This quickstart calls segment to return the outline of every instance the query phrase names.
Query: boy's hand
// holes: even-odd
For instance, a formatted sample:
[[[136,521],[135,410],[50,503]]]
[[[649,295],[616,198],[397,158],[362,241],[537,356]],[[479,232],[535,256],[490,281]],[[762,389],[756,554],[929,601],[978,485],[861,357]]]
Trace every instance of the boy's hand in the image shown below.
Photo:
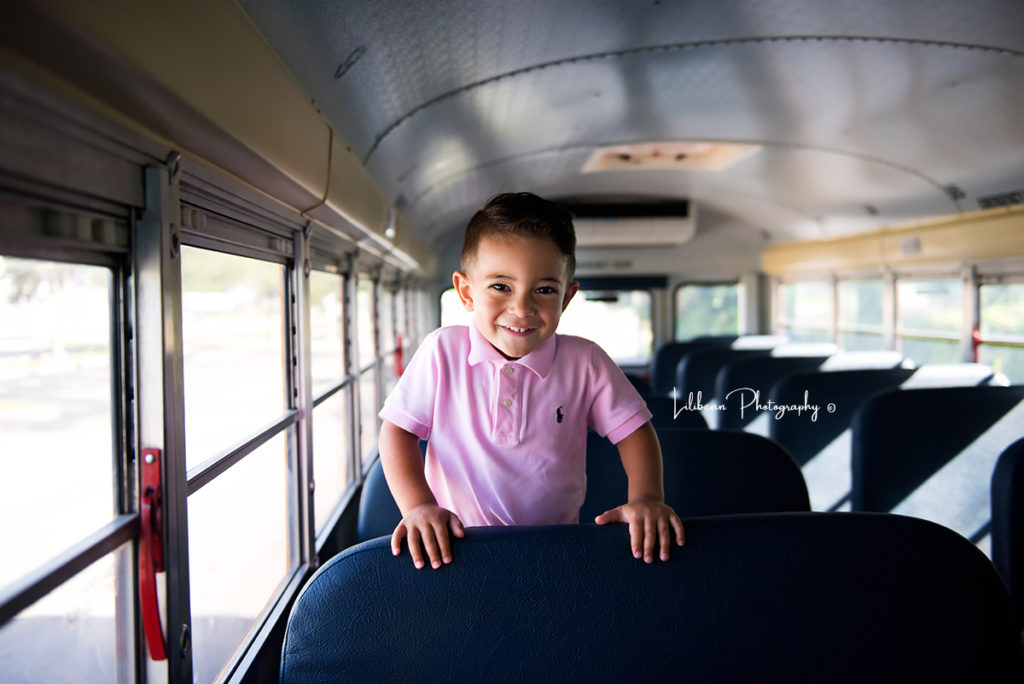
[[[629,524],[631,549],[634,557],[638,559],[643,558],[646,563],[653,563],[656,548],[660,548],[660,559],[668,562],[674,531],[675,545],[682,546],[685,540],[685,534],[682,522],[672,509],[659,500],[653,499],[643,499],[627,503],[605,512],[595,518],[595,523],[601,525],[617,522],[624,522]]]
[[[434,504],[425,504],[413,508],[400,522],[392,535],[391,544],[393,555],[398,556],[401,552],[401,539],[406,537],[414,565],[419,569],[424,567],[424,549],[432,567],[436,569],[451,562],[452,558],[450,540],[448,532],[449,528],[456,537],[464,538],[464,528],[462,522],[454,513]]]

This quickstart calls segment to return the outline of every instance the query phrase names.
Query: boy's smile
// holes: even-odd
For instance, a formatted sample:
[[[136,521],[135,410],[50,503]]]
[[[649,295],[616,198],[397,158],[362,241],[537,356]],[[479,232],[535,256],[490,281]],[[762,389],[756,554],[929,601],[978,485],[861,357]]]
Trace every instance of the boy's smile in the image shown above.
[[[474,325],[493,347],[508,359],[518,359],[533,351],[554,334],[562,313],[579,287],[577,283],[568,283],[568,260],[550,239],[527,236],[511,236],[507,238],[484,237],[480,240],[473,258],[466,267],[468,273],[458,272],[453,273],[453,283],[466,310],[473,313]]]

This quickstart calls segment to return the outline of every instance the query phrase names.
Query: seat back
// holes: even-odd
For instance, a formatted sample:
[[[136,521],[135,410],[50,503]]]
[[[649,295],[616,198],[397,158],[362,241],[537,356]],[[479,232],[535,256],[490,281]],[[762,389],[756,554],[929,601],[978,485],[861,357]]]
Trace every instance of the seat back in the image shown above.
[[[849,427],[856,410],[870,397],[888,390],[933,387],[971,386],[988,383],[994,377],[989,367],[978,364],[933,364],[917,368],[897,367],[886,369],[848,369],[853,363],[879,361],[890,364],[896,357],[880,353],[874,354],[847,353],[838,355],[847,357],[843,362],[833,364],[837,357],[833,356],[816,371],[794,373],[776,382],[768,396],[775,405],[793,406],[805,403],[819,407],[817,412],[788,412],[769,418],[763,414],[756,420],[764,423],[768,436],[780,442],[791,451],[803,470],[811,498],[812,510],[831,510],[848,501],[851,487],[850,476],[851,435]],[[829,370],[845,366],[847,370]]]
[[[391,493],[385,477],[380,459],[377,458],[367,473],[360,496],[357,527],[357,538],[360,542],[382,536],[390,536],[402,518],[400,511]]]
[[[720,369],[731,361],[758,356],[768,357],[771,353],[770,349],[709,348],[692,351],[684,355],[677,365],[675,383],[675,387],[679,397],[684,400],[690,398],[705,404],[714,398],[716,377]]]
[[[655,352],[652,360],[650,381],[654,395],[668,396],[672,390],[676,375],[676,368],[679,362],[686,353],[698,349],[721,347],[727,347],[733,338],[706,338],[699,341],[673,341],[662,344]]]
[[[1018,628],[1024,631],[1024,439],[1020,439],[1005,449],[998,458],[991,482],[992,531],[991,558],[1008,588],[1013,602]]]
[[[392,557],[387,539],[374,540],[349,549],[328,561],[307,583],[291,611],[284,639],[280,672],[281,684],[336,682],[547,681],[787,681],[798,682],[937,681],[1020,682],[1024,668],[1005,587],[986,558],[956,534],[925,521],[880,514],[797,514],[700,518],[686,521],[687,541],[668,562],[646,565],[629,555],[626,525],[467,529],[465,539],[453,541],[453,562],[439,570],[415,570],[407,555]]]
[[[750,424],[761,412],[760,406],[767,406],[771,387],[780,379],[791,373],[820,367],[829,356],[769,356],[738,359],[723,365],[716,377],[714,395],[723,408],[715,412],[715,429],[741,429]]]
[[[775,417],[769,422],[769,436],[787,447],[801,466],[807,463],[848,428],[855,412],[864,401],[878,393],[896,388],[914,373],[913,369],[894,368],[878,370],[872,369],[819,372],[811,371],[793,373],[779,380],[767,395],[774,404],[789,406],[806,403],[820,406],[817,414],[789,412]],[[849,467],[848,451],[845,467]]]
[[[881,370],[811,371],[794,373],[779,380],[769,393],[769,399],[777,406],[814,406],[807,412],[788,411],[766,417],[768,436],[788,448],[801,467],[810,495],[812,510],[834,510],[848,503],[851,487],[850,463],[851,441],[849,428],[853,415],[862,403],[876,394],[898,387],[914,373],[912,369],[893,368]]]
[[[1008,387],[982,386],[895,390],[876,395],[865,402],[854,416],[852,423],[852,505],[854,510],[891,511],[929,519],[947,526],[976,541],[987,527],[990,514],[990,480],[998,454],[1008,445],[1024,435],[1024,386]]]
[[[657,430],[663,453],[665,500],[681,516],[696,516],[764,512],[809,511],[807,490],[798,466],[785,449],[769,439],[740,431],[716,431],[701,429],[662,428]],[[588,522],[607,510],[626,502],[628,482],[615,446],[595,433],[589,433],[587,444],[587,493],[580,512],[580,522]]]
[[[655,394],[648,380],[642,376],[636,373],[626,372],[624,374],[627,379],[640,394],[645,396]]]

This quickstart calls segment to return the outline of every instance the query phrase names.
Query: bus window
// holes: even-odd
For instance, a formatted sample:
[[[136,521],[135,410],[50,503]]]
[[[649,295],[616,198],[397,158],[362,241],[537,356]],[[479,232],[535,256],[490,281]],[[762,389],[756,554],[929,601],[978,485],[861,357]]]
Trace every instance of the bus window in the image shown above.
[[[794,342],[831,342],[831,323],[833,316],[833,291],[830,283],[823,281],[797,281],[782,283],[780,287],[778,325],[778,332]]]
[[[386,396],[397,381],[395,361],[395,352],[397,344],[396,311],[397,302],[393,285],[382,285],[380,289],[379,306],[380,354],[382,355],[381,376],[383,396]]]
[[[124,646],[130,639],[132,631],[129,605],[134,598],[131,591],[126,591],[126,578],[132,565],[132,545],[127,544],[93,563],[22,612],[13,620],[0,628],[0,660],[5,682],[89,681],[96,682],[133,681],[130,659]]]
[[[963,285],[960,278],[945,278],[915,279],[907,278],[897,280],[896,315],[896,329],[897,349],[918,365],[934,363],[953,363],[962,361],[960,339],[963,326]]]
[[[622,366],[646,365],[650,361],[653,341],[651,293],[645,290],[584,291],[580,290],[563,313],[558,329],[558,333],[576,335],[590,339],[602,347],[615,362]]]
[[[310,275],[311,362],[312,382],[312,391],[315,397],[326,390],[337,386],[347,375],[347,367],[343,340],[344,310],[344,293],[345,281],[342,275],[313,270]]]
[[[0,548],[5,549],[0,566],[0,586],[5,586],[110,521],[115,516],[112,375],[111,322],[112,272],[104,267],[0,257],[0,378],[0,454],[4,459],[5,474],[0,480],[0,510],[6,523],[0,529]]]
[[[0,480],[0,549],[0,588],[4,588],[91,537],[121,513],[115,482],[120,479],[121,442],[115,438],[118,410],[112,401],[118,369],[112,304],[115,300],[113,271],[103,266],[0,257],[0,440],[4,472]],[[96,560],[0,628],[0,669],[8,681],[55,681],[73,677],[82,681],[117,681],[133,670],[133,658],[118,647],[132,631],[133,593],[125,573],[131,573],[132,547],[128,543]]]
[[[186,246],[182,248],[182,312],[186,421],[186,464],[192,468],[278,417],[285,408],[284,341],[281,332],[284,328],[283,265]]]
[[[313,270],[310,275],[311,366],[314,403],[312,422],[314,493],[315,530],[319,535],[353,478],[350,421],[350,391],[343,337],[345,316],[344,305],[345,278],[340,275]]]
[[[376,289],[374,281],[367,276],[361,276],[357,281],[357,292],[356,305],[359,369],[358,390],[360,414],[360,455],[364,468],[368,463],[376,448],[378,424],[377,411],[378,404],[377,399],[378,368],[377,359],[377,338],[375,308],[377,304],[375,294]]]
[[[212,681],[238,646],[289,570],[287,495],[288,471],[285,433],[279,433],[188,498],[188,530],[194,677],[194,681]]]
[[[472,322],[472,314],[465,310],[454,288],[449,288],[442,293],[440,298],[441,316],[441,326],[462,325],[470,325]]]
[[[983,284],[980,288],[980,328],[981,344],[978,350],[978,361],[992,367],[994,371],[1004,373],[1013,384],[1024,384],[1024,283],[1001,283],[999,284]]]
[[[678,286],[675,291],[675,340],[684,340],[706,335],[737,335],[739,331],[738,323],[739,315],[739,284],[733,283],[707,284],[693,283]]]
[[[883,305],[884,287],[881,279],[874,280],[843,280],[838,283],[838,311],[837,344],[845,350],[880,350],[886,347],[883,331]]]
[[[285,386],[284,295],[285,267],[279,263],[187,246],[181,250],[182,286],[182,338],[186,415],[185,425],[186,461],[190,481],[212,464],[238,461],[190,493],[187,500],[190,587],[194,675],[197,681],[210,680],[220,673],[289,570],[288,453],[285,426],[252,451],[242,446],[287,410]],[[226,567],[245,567],[246,573],[224,573]]]

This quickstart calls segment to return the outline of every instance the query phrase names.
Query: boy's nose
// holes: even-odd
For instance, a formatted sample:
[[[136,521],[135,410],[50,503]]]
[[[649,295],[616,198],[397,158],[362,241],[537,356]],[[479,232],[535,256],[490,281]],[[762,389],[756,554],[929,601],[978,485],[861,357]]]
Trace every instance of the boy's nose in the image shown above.
[[[529,315],[534,313],[535,309],[533,299],[530,293],[526,292],[513,297],[510,308],[511,312],[521,315]]]

